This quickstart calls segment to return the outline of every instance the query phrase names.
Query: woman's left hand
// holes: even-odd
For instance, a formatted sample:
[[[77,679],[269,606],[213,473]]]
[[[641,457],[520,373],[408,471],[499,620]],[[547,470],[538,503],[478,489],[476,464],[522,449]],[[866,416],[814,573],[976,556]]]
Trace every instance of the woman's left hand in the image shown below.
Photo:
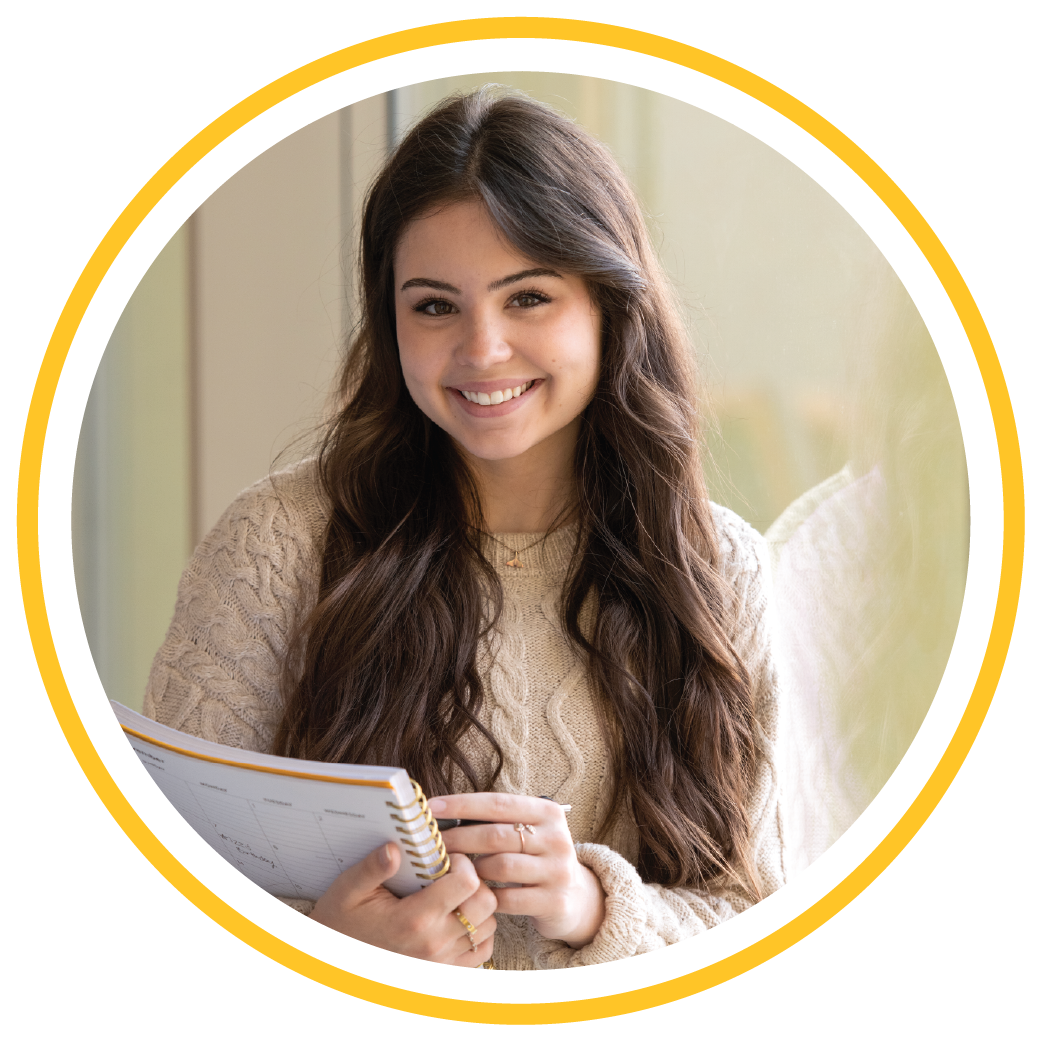
[[[437,817],[479,820],[488,824],[461,826],[442,833],[447,851],[478,855],[473,865],[480,879],[522,886],[496,889],[497,912],[529,916],[542,936],[567,942],[574,949],[590,944],[600,927],[605,913],[605,895],[597,877],[578,861],[563,809],[551,800],[500,793],[475,793],[439,797],[430,801],[430,809]],[[531,827],[520,833],[515,828],[519,823]]]

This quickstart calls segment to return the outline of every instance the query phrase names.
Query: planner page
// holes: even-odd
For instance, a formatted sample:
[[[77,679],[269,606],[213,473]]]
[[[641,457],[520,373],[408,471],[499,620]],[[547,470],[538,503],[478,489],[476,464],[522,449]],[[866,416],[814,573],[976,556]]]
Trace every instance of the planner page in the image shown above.
[[[398,844],[403,857],[398,873],[384,884],[400,897],[426,886],[443,861],[437,836],[427,826],[406,773],[401,769],[318,763],[246,752],[187,736],[118,706],[116,713],[134,751],[166,797],[209,845],[257,884],[275,896],[314,899],[322,895],[338,874],[389,840]]]

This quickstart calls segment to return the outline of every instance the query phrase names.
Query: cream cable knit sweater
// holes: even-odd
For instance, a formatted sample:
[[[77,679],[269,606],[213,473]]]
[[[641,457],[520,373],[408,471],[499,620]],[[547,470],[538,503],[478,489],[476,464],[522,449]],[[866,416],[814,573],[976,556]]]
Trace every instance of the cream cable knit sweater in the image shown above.
[[[552,797],[573,806],[568,818],[578,858],[598,876],[606,894],[606,917],[594,941],[580,950],[541,937],[524,917],[499,916],[494,955],[497,969],[551,968],[604,962],[656,949],[703,932],[749,907],[751,900],[737,891],[708,892],[643,883],[634,867],[638,834],[631,816],[622,816],[604,844],[590,842],[606,813],[608,759],[587,674],[560,627],[558,607],[562,581],[574,543],[574,529],[564,528],[523,554],[524,569],[505,568],[513,552],[494,542],[487,551],[504,584],[504,608],[496,636],[482,652],[487,683],[483,719],[501,745],[505,759],[498,790]],[[244,490],[197,549],[180,582],[174,619],[153,664],[145,697],[144,714],[176,728],[226,745],[268,751],[280,716],[279,667],[291,628],[316,596],[327,507],[316,484],[313,462],[305,462]],[[755,863],[766,895],[784,882],[774,754],[778,713],[778,685],[767,631],[765,554],[761,537],[729,510],[714,505],[724,576],[737,592],[739,623],[732,638],[752,677],[763,766],[749,795]],[[498,535],[508,547],[527,547],[533,535]],[[477,743],[472,756],[489,755]],[[303,902],[290,902],[305,912],[311,908]]]

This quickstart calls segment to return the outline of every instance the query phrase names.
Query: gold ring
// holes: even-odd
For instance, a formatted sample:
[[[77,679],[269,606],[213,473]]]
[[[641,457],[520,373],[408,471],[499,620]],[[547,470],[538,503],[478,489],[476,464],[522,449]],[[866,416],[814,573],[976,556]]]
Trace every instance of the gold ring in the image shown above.
[[[476,952],[478,948],[476,941],[476,929],[467,917],[459,909],[455,909],[454,914],[466,930],[472,952]]]
[[[525,839],[524,835],[525,831],[529,832],[531,835],[535,830],[531,824],[517,823],[514,826],[514,830],[518,833],[521,844],[521,853],[525,854]]]

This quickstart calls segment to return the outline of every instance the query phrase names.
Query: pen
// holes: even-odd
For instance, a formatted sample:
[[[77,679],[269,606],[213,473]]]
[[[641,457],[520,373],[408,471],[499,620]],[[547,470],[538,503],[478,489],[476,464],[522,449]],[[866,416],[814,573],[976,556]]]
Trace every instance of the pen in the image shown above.
[[[491,824],[491,822],[473,819],[444,819],[438,818],[436,821],[438,829],[443,832],[449,829],[474,825]],[[561,809],[566,813],[571,810],[571,804],[560,804]],[[550,800],[553,802],[552,797],[546,796],[542,796],[538,798]]]

